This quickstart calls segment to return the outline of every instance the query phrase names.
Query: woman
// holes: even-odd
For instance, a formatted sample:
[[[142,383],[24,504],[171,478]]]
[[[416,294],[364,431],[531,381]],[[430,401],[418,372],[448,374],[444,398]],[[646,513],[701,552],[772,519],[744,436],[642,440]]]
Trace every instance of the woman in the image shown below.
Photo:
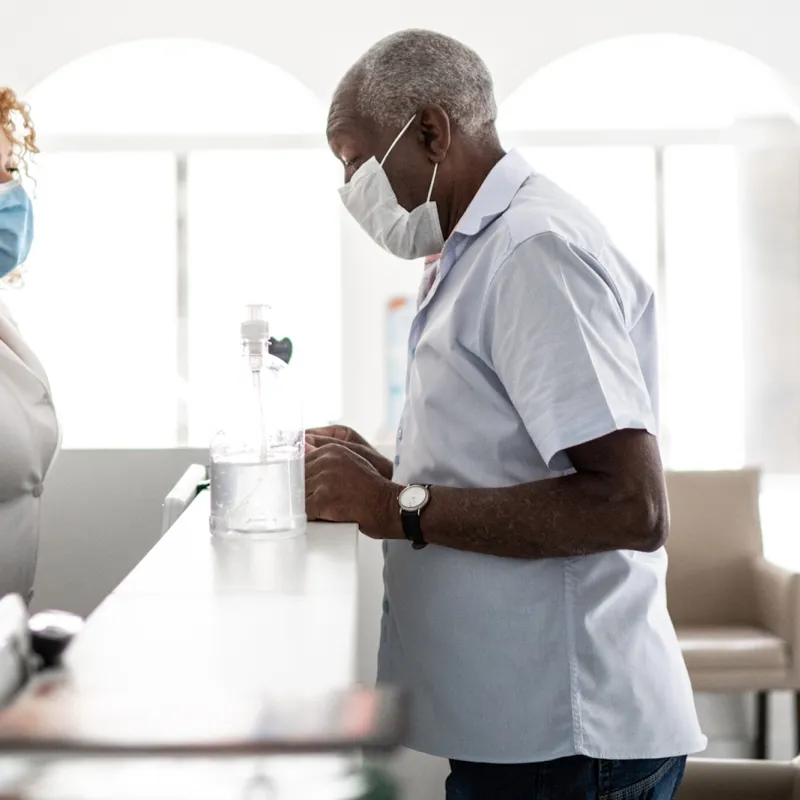
[[[45,477],[58,449],[58,427],[46,376],[40,363],[26,344],[5,306],[0,299],[0,597],[13,591],[29,601],[32,595],[37,554],[40,501]],[[0,281],[9,285],[19,281],[18,269],[27,258],[33,235],[33,216],[31,202],[18,178],[19,170],[27,167],[29,156],[38,152],[34,131],[26,106],[21,104],[12,90],[0,87]]]

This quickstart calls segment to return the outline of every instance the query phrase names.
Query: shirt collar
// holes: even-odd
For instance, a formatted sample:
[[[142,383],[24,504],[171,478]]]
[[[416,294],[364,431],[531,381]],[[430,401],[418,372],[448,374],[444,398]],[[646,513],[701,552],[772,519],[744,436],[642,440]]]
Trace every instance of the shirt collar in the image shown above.
[[[457,224],[453,233],[469,236],[477,235],[493,220],[507,210],[523,183],[533,172],[532,168],[518,151],[514,150],[506,154],[493,168],[487,176],[466,211]]]

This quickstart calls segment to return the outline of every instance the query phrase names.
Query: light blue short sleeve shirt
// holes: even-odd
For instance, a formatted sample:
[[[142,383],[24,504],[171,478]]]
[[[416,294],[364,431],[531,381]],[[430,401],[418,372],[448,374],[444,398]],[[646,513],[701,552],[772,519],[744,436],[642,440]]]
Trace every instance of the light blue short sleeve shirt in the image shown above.
[[[627,427],[657,432],[657,346],[653,292],[612,243],[603,227],[582,205],[511,152],[494,167],[444,248],[433,287],[424,295],[410,335],[407,398],[398,434],[394,481],[458,487],[499,487],[557,477],[572,471],[566,449]],[[665,604],[666,552],[613,551],[585,557],[532,560],[500,558],[431,545],[417,552],[405,541],[386,541],[385,550],[385,591],[378,678],[405,686],[413,697],[410,747],[442,757],[493,763],[537,762],[578,754],[611,759],[659,758],[698,752],[707,744],[698,726],[688,676]]]

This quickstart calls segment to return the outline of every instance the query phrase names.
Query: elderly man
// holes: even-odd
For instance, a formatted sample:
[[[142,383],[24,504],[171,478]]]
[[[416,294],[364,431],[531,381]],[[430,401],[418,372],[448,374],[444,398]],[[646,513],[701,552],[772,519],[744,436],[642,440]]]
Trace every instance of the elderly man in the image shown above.
[[[366,535],[385,540],[385,596],[378,679],[407,687],[413,700],[409,747],[450,759],[447,798],[467,800],[672,798],[681,779],[687,754],[703,749],[691,689],[665,602],[667,503],[657,439],[657,353],[653,293],[587,209],[499,143],[492,80],[481,58],[456,40],[427,31],[405,31],[378,42],[347,73],[333,96],[327,131],[331,149],[344,165],[343,202],[372,239],[402,259],[428,257],[409,345],[408,390],[393,465],[346,427],[312,431],[308,439],[307,506],[310,518],[357,522]]]

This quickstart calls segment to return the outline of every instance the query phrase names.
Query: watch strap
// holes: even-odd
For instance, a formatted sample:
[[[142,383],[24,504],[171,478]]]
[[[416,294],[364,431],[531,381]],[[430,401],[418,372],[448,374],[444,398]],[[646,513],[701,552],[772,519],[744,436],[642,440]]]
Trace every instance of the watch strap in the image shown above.
[[[410,512],[402,510],[401,515],[402,526],[404,535],[412,544],[412,548],[416,550],[424,548],[427,544],[422,533],[421,522],[421,515],[419,511]]]
[[[401,508],[401,523],[404,535],[412,544],[412,549],[417,550],[423,549],[428,544],[423,535],[421,523],[421,509],[413,511],[408,511]],[[425,485],[424,488],[430,492],[430,485]]]

